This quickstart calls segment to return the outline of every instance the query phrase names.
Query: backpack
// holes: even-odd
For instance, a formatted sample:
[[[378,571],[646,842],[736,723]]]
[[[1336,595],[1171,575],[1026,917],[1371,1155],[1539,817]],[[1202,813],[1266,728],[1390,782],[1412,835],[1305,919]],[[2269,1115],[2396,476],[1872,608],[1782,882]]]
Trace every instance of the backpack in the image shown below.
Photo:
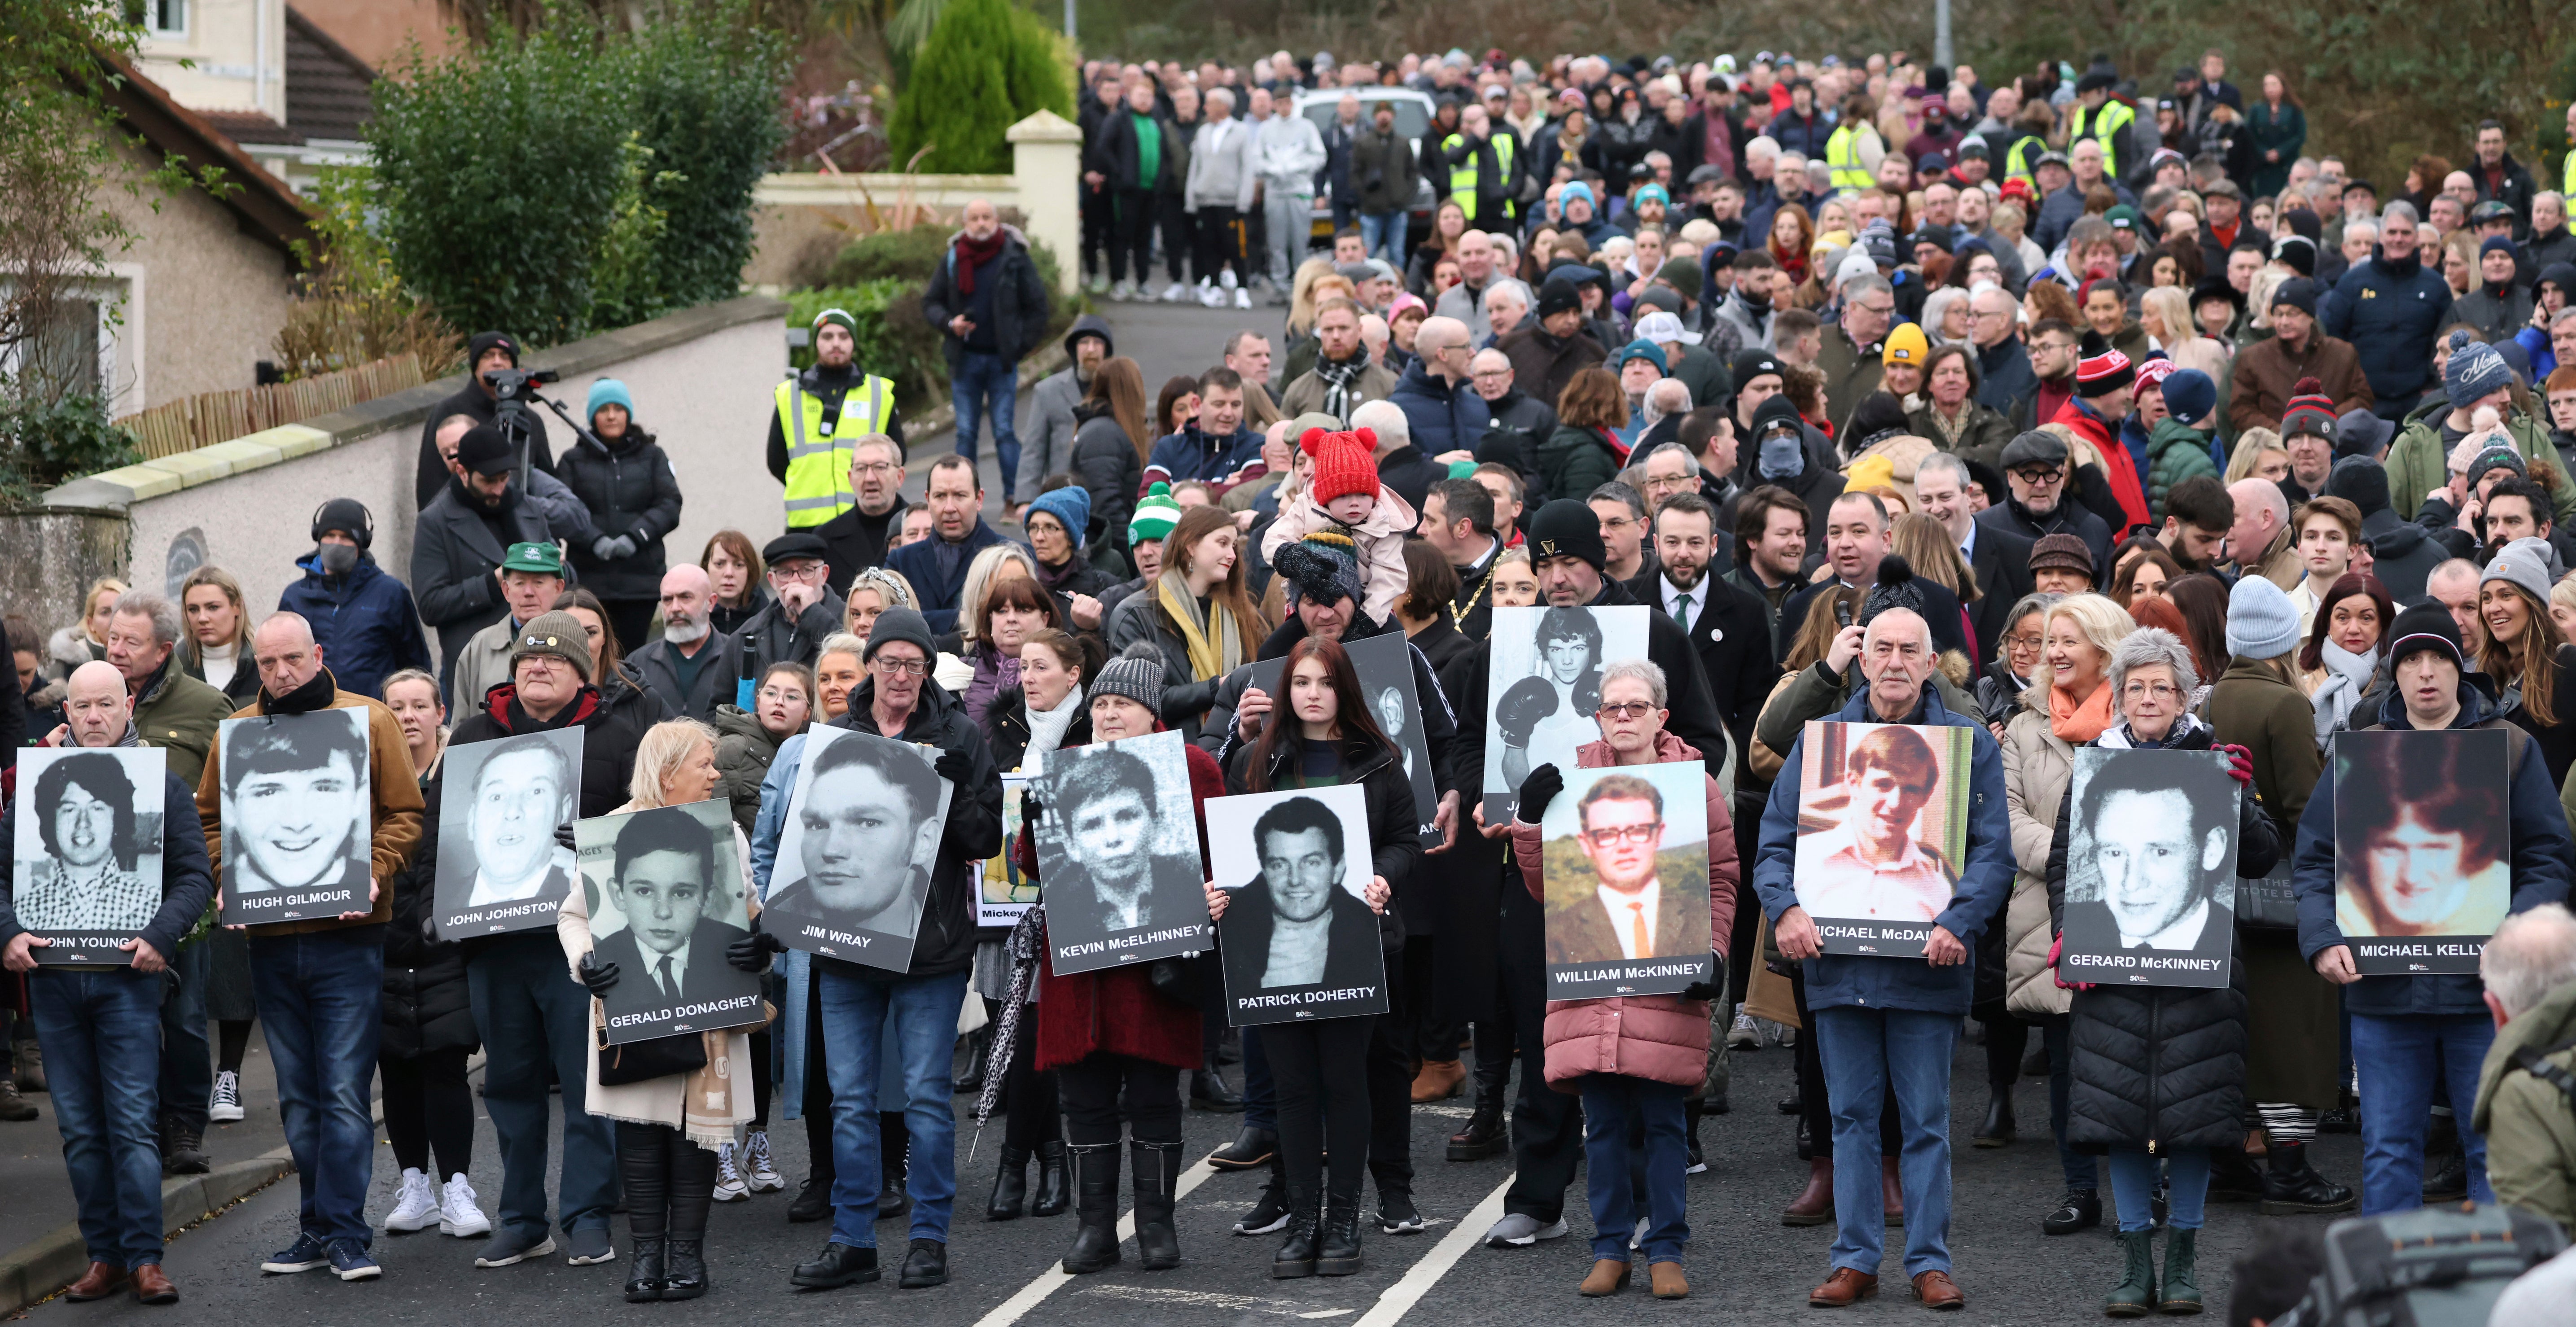
[[[2514,1279],[2565,1249],[2567,1241],[2556,1222],[2517,1207],[2464,1204],[2453,1206],[2337,1221],[2325,1235],[2325,1269],[2312,1280],[2308,1295],[2295,1310],[2274,1322],[2302,1327],[2485,1327],[2497,1299]]]

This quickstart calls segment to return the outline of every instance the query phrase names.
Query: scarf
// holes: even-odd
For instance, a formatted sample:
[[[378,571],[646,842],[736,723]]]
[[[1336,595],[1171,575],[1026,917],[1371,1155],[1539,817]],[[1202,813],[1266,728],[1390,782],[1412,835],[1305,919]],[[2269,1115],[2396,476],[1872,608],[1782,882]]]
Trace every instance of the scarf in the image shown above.
[[[1233,613],[1220,609],[1212,612],[1202,608],[1178,569],[1164,571],[1156,584],[1157,601],[1176,630],[1182,635],[1194,680],[1206,681],[1221,677],[1248,661],[1244,642]]]
[[[260,706],[262,714],[283,715],[303,714],[329,707],[336,695],[336,683],[326,667],[317,669],[313,677],[283,697],[270,696],[263,687],[260,697]]]
[[[1943,412],[1937,402],[1931,404],[1928,412],[1940,435],[1942,441],[1952,445],[1942,450],[1955,450],[1955,446],[1973,415],[1974,404],[1973,400],[1962,400],[1955,422]]]
[[[1030,733],[1022,763],[1024,768],[1034,771],[1039,768],[1041,756],[1057,750],[1072,721],[1085,711],[1087,702],[1079,688],[1072,688],[1053,710],[1039,710],[1023,701]]]
[[[2194,713],[2187,709],[2178,715],[2162,739],[2152,741],[2138,737],[2131,731],[2127,719],[2122,719],[2101,734],[2095,741],[2097,748],[2117,750],[2147,750],[2168,748],[2187,738],[2205,726]]]
[[[1347,423],[1351,412],[1359,403],[1353,400],[1353,389],[1371,361],[1364,353],[1339,362],[1319,357],[1313,369],[1326,387],[1322,405],[1323,412]]]
[[[1001,252],[1008,235],[998,227],[986,240],[979,242],[962,233],[954,242],[954,277],[958,292],[971,297],[975,289],[975,267],[991,260]]]
[[[2105,680],[2097,684],[2091,696],[2080,704],[2069,701],[2063,692],[2051,685],[2047,697],[2051,729],[2055,735],[2071,744],[2080,745],[2094,741],[2114,722],[2111,706],[2111,689]]]
[[[2328,743],[2333,733],[2347,728],[2356,705],[2368,688],[2378,664],[2377,649],[2365,654],[2350,653],[2328,639],[2320,642],[2320,657],[2327,676],[2311,698],[2314,709],[2315,736],[2321,748]]]

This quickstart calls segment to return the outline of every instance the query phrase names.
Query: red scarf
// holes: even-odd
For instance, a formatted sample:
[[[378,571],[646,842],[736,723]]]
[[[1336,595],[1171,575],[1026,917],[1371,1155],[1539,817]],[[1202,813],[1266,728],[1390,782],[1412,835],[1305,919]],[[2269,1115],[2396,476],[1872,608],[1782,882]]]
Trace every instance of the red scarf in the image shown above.
[[[972,296],[975,288],[975,267],[991,260],[1000,253],[1006,241],[1006,232],[997,227],[987,239],[979,243],[967,235],[961,234],[954,243],[954,251],[956,260],[954,276],[959,294]]]

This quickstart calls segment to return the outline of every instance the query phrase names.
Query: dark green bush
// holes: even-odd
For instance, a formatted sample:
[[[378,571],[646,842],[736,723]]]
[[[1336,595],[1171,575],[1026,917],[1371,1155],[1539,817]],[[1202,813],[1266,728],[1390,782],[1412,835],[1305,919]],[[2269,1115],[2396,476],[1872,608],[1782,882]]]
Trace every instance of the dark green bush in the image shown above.
[[[951,0],[917,56],[887,128],[896,168],[908,167],[916,153],[928,147],[917,168],[926,173],[1005,173],[1011,168],[1011,149],[1004,134],[1012,124],[1043,107],[1071,119],[1072,99],[1063,50],[1034,16],[1002,0]]]
[[[71,394],[50,402],[38,400],[0,400],[0,505],[13,509],[26,506],[43,491],[75,478],[131,464],[141,458],[133,433],[110,422],[105,402],[95,395]]]
[[[942,225],[924,225],[906,231],[874,233],[852,243],[834,260],[825,286],[789,292],[788,326],[805,329],[820,310],[836,306],[850,311],[859,325],[857,363],[896,382],[899,401],[910,411],[947,400],[948,378],[941,332],[926,321],[920,300],[956,229]],[[1048,329],[1041,346],[1059,339],[1083,306],[1059,295],[1050,298]],[[1060,264],[1048,246],[1031,244],[1031,258],[1048,290],[1056,291]],[[812,363],[811,349],[798,349],[791,360],[799,370]]]

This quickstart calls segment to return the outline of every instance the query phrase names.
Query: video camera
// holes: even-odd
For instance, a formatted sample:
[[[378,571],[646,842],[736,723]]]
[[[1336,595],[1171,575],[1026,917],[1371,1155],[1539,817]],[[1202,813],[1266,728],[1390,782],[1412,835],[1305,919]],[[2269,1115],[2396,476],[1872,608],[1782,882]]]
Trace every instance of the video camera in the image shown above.
[[[552,369],[525,370],[510,368],[487,371],[480,375],[485,383],[492,388],[498,401],[526,403],[543,400],[534,389],[538,386],[556,383],[561,373]]]

